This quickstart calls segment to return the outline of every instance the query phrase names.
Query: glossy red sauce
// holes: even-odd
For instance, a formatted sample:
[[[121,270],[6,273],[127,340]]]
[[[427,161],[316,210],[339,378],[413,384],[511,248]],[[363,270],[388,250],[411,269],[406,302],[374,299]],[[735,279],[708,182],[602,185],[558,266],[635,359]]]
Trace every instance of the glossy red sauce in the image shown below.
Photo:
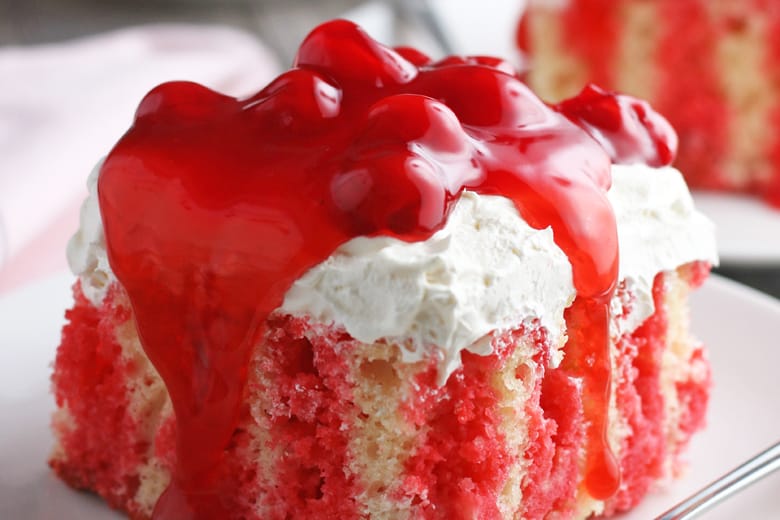
[[[251,348],[263,334],[268,315],[281,304],[288,287],[307,270],[325,259],[341,244],[358,235],[388,235],[412,242],[425,239],[442,226],[463,189],[509,197],[525,220],[536,228],[552,227],[555,240],[572,262],[577,298],[570,314],[570,336],[584,338],[577,346],[593,356],[594,364],[571,368],[585,380],[590,418],[587,484],[596,497],[606,497],[617,488],[619,476],[605,438],[609,383],[608,304],[617,279],[618,253],[615,218],[605,195],[610,183],[610,155],[571,118],[604,143],[613,142],[612,159],[663,164],[675,145],[647,121],[658,121],[651,111],[641,115],[630,101],[611,104],[608,129],[598,115],[606,101],[585,95],[560,106],[569,118],[538,100],[500,60],[485,58],[449,58],[437,63],[410,49],[393,50],[376,43],[351,22],[337,21],[318,26],[303,42],[293,68],[254,96],[236,100],[192,83],[167,83],[152,90],[139,106],[133,126],[111,152],[100,171],[99,194],[110,265],[129,295],[143,347],[165,382],[176,413],[176,463],[171,483],[155,508],[154,519],[213,519],[227,516],[218,481],[226,447],[237,422]]]

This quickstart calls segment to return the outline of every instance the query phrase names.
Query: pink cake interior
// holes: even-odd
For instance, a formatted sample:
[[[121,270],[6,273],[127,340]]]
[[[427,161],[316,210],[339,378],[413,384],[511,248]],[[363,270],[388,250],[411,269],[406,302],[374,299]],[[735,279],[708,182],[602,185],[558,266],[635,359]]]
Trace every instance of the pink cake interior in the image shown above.
[[[516,512],[529,519],[543,518],[552,511],[577,517],[581,480],[581,454],[584,446],[583,405],[580,385],[560,369],[549,368],[551,348],[545,331],[532,323],[493,337],[494,353],[484,356],[464,352],[461,368],[439,387],[434,362],[406,366],[394,359],[374,359],[359,352],[367,347],[337,328],[311,323],[307,318],[276,315],[269,321],[267,338],[255,347],[240,424],[227,448],[229,469],[223,477],[223,500],[235,518],[362,518],[368,515],[366,494],[382,495],[388,504],[397,504],[397,518],[501,518],[507,516],[505,497],[513,492],[523,496]],[[128,352],[128,339],[121,330],[133,321],[121,288],[115,285],[99,308],[84,299],[78,285],[55,365],[54,386],[60,411],[54,421],[59,443],[50,464],[73,487],[92,490],[135,519],[148,519],[156,496],[142,496],[157,488],[142,484],[151,478],[139,468],[152,464],[155,478],[167,480],[175,458],[175,419],[162,398],[139,402],[144,390],[160,384],[141,352]],[[708,270],[706,264],[696,263],[669,275],[659,275],[653,289],[657,312],[635,331],[616,341],[615,405],[630,434],[618,440],[622,482],[619,492],[604,505],[606,514],[631,509],[651,488],[654,482],[677,470],[681,448],[703,424],[710,383],[707,361],[701,346],[692,346],[686,355],[687,377],[674,381],[675,396],[662,389],[665,353],[670,349],[670,320],[679,323],[681,309],[667,278],[685,291],[701,283]],[[380,428],[359,396],[367,384],[378,394],[397,428],[409,430],[408,445],[397,448],[400,471],[392,481],[382,482],[346,468],[355,468],[360,457],[379,456],[380,445],[356,455],[353,442],[367,428]],[[522,447],[508,443],[507,416],[520,417],[527,431]],[[507,398],[507,388],[496,382],[497,374],[507,374],[521,386],[524,399]],[[678,410],[671,423],[666,411],[671,399]],[[263,461],[262,450],[276,453],[272,466]],[[623,301],[631,307],[631,295],[621,288]],[[262,442],[258,442],[257,427],[266,427]],[[401,370],[411,370],[413,381],[406,381]],[[519,489],[506,491],[510,482],[518,483]],[[520,471],[513,482],[509,474]]]

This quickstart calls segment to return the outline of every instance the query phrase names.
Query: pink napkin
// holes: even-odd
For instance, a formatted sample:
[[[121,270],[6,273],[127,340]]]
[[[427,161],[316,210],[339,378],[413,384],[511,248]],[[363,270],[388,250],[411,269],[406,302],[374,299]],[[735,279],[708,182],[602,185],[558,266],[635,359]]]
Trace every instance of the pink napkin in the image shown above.
[[[233,29],[209,26],[166,26],[132,28],[61,44],[0,48],[0,230],[0,293],[46,274],[66,268],[65,244],[78,226],[78,209],[87,192],[85,182],[91,169],[130,125],[135,108],[145,93],[160,82],[171,80],[193,80],[219,91],[237,96],[250,94],[265,85],[278,71],[277,62],[254,36]]]

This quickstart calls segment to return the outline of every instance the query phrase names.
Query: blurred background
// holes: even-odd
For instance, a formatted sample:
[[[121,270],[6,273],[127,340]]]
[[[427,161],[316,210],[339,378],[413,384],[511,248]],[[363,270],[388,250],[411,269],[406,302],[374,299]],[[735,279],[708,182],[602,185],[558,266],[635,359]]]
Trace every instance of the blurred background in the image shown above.
[[[129,125],[137,101],[154,85],[170,79],[190,79],[233,95],[245,95],[257,89],[290,64],[299,41],[319,22],[336,17],[352,18],[381,41],[414,45],[435,57],[451,53],[500,55],[519,65],[522,61],[515,42],[515,31],[524,0],[396,0],[365,2],[350,0],[221,0],[0,0],[0,296],[41,278],[66,270],[65,255],[66,241],[78,227],[78,209],[86,194],[86,175]],[[751,255],[751,245],[737,247],[740,255],[727,250],[720,273],[780,298],[780,236],[767,235],[768,253]],[[780,211],[757,210],[768,217],[780,230]],[[727,224],[735,219],[725,214],[720,217]]]
[[[255,35],[277,55],[285,65],[292,60],[298,43],[315,25],[330,18],[349,16],[373,21],[372,25],[392,27],[396,30],[414,31],[428,9],[445,10],[440,8],[449,3],[461,10],[469,11],[468,4],[474,2],[410,0],[379,2],[364,2],[353,0],[220,0],[143,0],[139,1],[59,0],[3,0],[0,9],[0,45],[29,44],[61,41],[135,25],[175,23],[200,24],[221,24],[244,30]],[[498,0],[497,9],[503,9],[501,4],[511,6],[512,10],[519,12],[518,1],[506,2]],[[430,51],[439,48],[423,43]],[[511,40],[511,34],[507,33],[507,40]]]

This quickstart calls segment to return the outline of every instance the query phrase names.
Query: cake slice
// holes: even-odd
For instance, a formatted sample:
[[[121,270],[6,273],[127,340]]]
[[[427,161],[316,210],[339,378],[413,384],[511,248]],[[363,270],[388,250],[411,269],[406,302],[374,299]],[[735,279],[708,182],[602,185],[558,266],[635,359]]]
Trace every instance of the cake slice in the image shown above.
[[[528,82],[544,100],[555,101],[574,95],[589,82],[647,99],[667,117],[680,135],[680,152],[676,164],[682,171],[691,187],[757,194],[773,206],[780,207],[780,140],[772,130],[780,120],[780,91],[778,79],[780,4],[758,0],[739,2],[724,0],[649,1],[643,0],[572,0],[568,1],[532,0],[520,24],[518,35],[519,45],[530,57]]]
[[[689,438],[703,425],[710,383],[706,351],[688,332],[688,293],[703,282],[716,257],[711,223],[695,210],[680,172],[670,167],[677,141],[668,124],[645,103],[592,88],[556,107],[542,104],[499,59],[450,57],[436,63],[415,50],[384,48],[349,22],[335,21],[316,28],[302,44],[294,67],[250,99],[235,100],[190,83],[170,83],[154,89],[139,106],[133,126],[91,176],[80,229],[69,245],[69,260],[78,278],[54,368],[56,444],[49,463],[74,488],[93,490],[133,519],[455,518],[582,517],[631,509],[658,480],[674,476]]]

